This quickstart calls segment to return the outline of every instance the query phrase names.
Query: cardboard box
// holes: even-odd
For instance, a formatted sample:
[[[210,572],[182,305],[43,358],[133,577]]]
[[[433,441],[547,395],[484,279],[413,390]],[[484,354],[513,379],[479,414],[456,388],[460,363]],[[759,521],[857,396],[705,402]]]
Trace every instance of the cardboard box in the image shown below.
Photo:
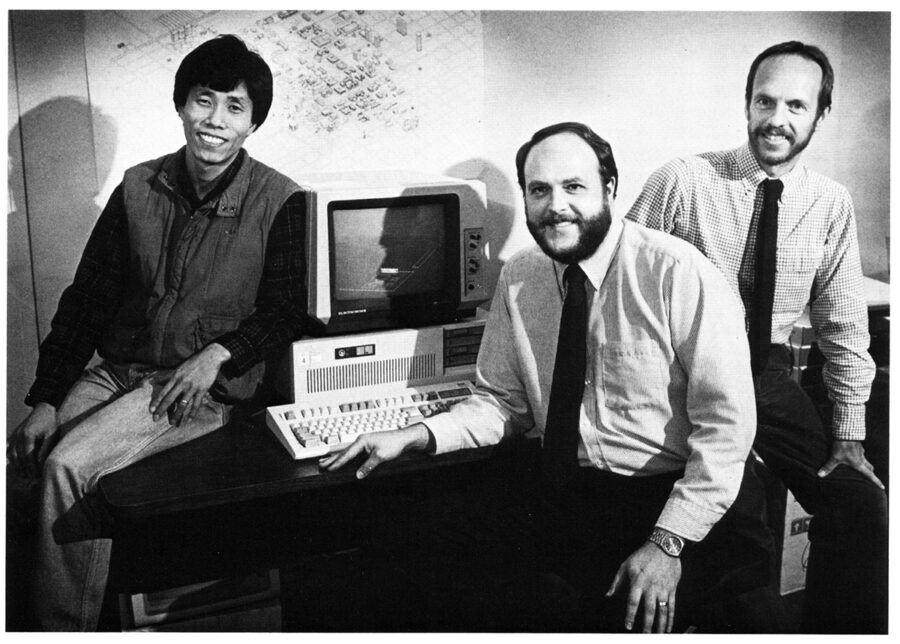
[[[805,588],[806,574],[809,555],[809,543],[808,534],[811,517],[796,500],[790,491],[786,489],[786,496],[783,543],[781,557],[780,586],[780,594],[785,595]]]
[[[808,307],[795,322],[792,331],[790,335],[789,344],[794,347],[807,347],[816,341],[816,337],[809,318]]]

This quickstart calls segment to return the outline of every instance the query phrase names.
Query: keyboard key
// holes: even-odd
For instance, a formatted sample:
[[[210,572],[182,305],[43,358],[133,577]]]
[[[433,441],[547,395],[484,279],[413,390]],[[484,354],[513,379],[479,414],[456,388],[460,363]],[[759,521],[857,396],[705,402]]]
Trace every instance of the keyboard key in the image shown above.
[[[445,390],[438,392],[438,395],[443,399],[459,397],[467,394],[468,390],[462,388],[453,389]]]
[[[316,447],[322,444],[322,443],[319,437],[313,434],[307,433],[302,433],[297,436],[298,440],[303,447]]]

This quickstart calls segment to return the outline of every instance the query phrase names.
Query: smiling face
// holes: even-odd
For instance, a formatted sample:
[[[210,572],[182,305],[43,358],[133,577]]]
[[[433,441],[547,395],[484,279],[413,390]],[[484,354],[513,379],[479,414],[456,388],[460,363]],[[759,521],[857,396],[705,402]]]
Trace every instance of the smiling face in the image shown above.
[[[178,109],[183,125],[187,148],[187,162],[193,174],[209,179],[224,171],[240,150],[245,140],[257,127],[251,123],[253,105],[245,85],[242,81],[230,92],[219,92],[203,86],[195,86],[189,91],[185,105]]]
[[[576,134],[561,133],[549,137],[538,143],[530,151],[524,165],[524,189],[526,216],[528,229],[544,253],[558,261],[569,264],[578,262],[592,256],[605,237],[611,223],[610,197],[613,192],[614,181],[605,184],[600,174],[600,165],[594,150]]]
[[[797,162],[800,154],[808,145],[817,126],[824,118],[824,114],[817,116],[818,95],[822,79],[822,71],[818,64],[799,55],[788,54],[774,56],[761,61],[755,76],[752,91],[746,110],[750,148],[760,165],[770,177],[778,177],[791,170]]]

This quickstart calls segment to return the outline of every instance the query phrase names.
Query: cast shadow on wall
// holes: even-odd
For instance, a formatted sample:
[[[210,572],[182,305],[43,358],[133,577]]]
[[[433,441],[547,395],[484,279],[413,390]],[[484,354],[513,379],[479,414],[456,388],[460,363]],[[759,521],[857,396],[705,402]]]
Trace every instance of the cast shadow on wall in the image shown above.
[[[111,118],[76,97],[60,97],[43,103],[24,114],[10,131],[8,138],[7,340],[7,434],[23,420],[29,411],[23,401],[35,373],[38,343],[49,327],[49,316],[39,321],[40,311],[54,311],[61,291],[71,280],[85,242],[100,212],[95,198],[110,172],[117,144],[117,128]],[[11,500],[12,495],[27,499],[31,494],[22,479],[7,475],[6,631],[17,631],[26,629],[27,576],[30,569],[32,536],[31,517],[17,513],[28,504]]]
[[[487,217],[485,223],[485,233],[490,246],[490,253],[485,272],[485,281],[492,286],[489,290],[493,294],[493,286],[496,282],[503,264],[500,256],[510,236],[514,223],[516,212],[514,204],[522,198],[517,188],[497,166],[483,159],[469,159],[449,167],[444,173],[449,176],[479,180],[485,184],[487,199]]]
[[[85,243],[100,212],[95,198],[110,172],[117,145],[117,128],[111,117],[76,97],[60,97],[42,103],[21,116],[8,135],[7,309],[7,433],[23,419],[28,410],[22,402],[33,377],[39,340],[46,334],[61,291],[71,280]]]

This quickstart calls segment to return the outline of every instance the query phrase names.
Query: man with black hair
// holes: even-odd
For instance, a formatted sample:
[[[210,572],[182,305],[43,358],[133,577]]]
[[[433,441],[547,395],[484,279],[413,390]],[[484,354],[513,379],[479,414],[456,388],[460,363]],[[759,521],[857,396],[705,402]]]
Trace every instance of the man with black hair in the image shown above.
[[[366,435],[320,463],[326,469],[338,468],[365,456],[356,473],[362,479],[381,463],[413,449],[436,453],[492,444],[528,432],[542,437],[542,467],[514,481],[504,480],[466,492],[456,513],[445,500],[405,513],[409,531],[396,540],[399,560],[425,562],[404,568],[419,576],[437,570],[421,592],[411,591],[410,603],[445,589],[452,601],[434,601],[425,610],[408,610],[402,628],[445,627],[479,630],[633,630],[671,632],[676,625],[676,608],[708,587],[713,548],[748,555],[758,545],[739,539],[723,519],[739,491],[756,423],[740,304],[717,269],[691,245],[612,216],[619,176],[610,145],[583,123],[560,123],[540,130],[519,149],[516,162],[528,227],[539,247],[518,252],[502,268],[478,357],[476,394],[443,413],[401,430]],[[536,592],[519,592],[540,579]],[[502,602],[508,590],[516,599]]]
[[[626,218],[687,240],[709,257],[744,302],[757,403],[758,426],[754,449],[812,516],[803,628],[811,632],[887,632],[887,504],[884,489],[865,453],[865,406],[876,369],[867,351],[869,335],[854,211],[850,196],[844,186],[805,167],[800,156],[830,111],[835,71],[820,48],[793,40],[768,47],[751,63],[744,94],[748,141],[737,149],[682,158],[667,163],[652,174]],[[807,393],[791,378],[791,353],[787,346],[793,325],[806,308],[824,358],[823,379],[834,408],[830,436],[825,434],[821,418]]]
[[[186,145],[175,153],[129,168],[98,219],[71,284],[62,295],[49,333],[41,345],[36,377],[25,402],[34,408],[8,440],[7,457],[13,471],[37,484],[39,501],[32,597],[34,628],[46,630],[96,630],[108,571],[111,541],[101,537],[102,518],[95,495],[97,480],[106,473],[212,431],[227,423],[236,405],[250,403],[261,396],[265,362],[302,334],[305,322],[304,192],[288,178],[249,157],[242,145],[263,123],[272,101],[272,74],[266,62],[235,36],[224,35],[201,44],[184,58],[176,74],[173,101],[183,126]],[[96,350],[100,362],[85,370]]]

